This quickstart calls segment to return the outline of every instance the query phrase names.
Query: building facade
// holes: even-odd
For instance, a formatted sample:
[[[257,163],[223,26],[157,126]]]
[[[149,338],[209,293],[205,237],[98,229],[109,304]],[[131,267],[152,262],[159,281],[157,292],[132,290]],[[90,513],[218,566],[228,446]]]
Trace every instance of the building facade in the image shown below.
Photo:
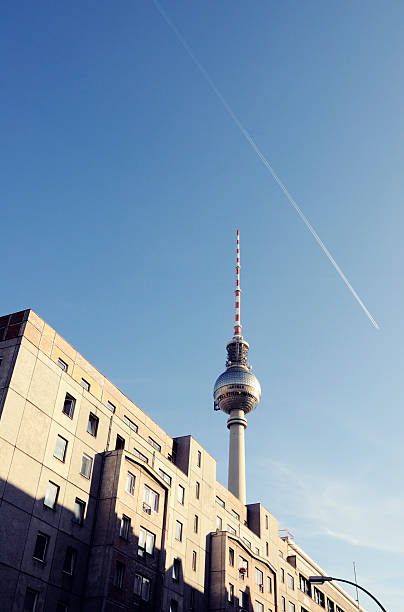
[[[31,309],[0,317],[0,611],[113,612],[135,610],[167,612],[240,610],[254,612],[353,612],[359,605],[332,582],[317,588],[307,582],[310,575],[324,573],[287,535],[279,536],[277,519],[260,504],[246,504],[216,480],[216,460],[191,436],[172,438],[109,381]]]

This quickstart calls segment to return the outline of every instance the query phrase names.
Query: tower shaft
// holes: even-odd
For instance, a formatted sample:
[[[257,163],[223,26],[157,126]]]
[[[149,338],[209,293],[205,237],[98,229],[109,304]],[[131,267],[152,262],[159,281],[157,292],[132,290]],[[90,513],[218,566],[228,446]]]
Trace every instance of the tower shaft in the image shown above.
[[[228,488],[245,506],[246,502],[246,485],[245,462],[245,442],[244,431],[247,426],[247,421],[244,416],[244,411],[241,409],[233,409],[227,422],[227,426],[229,429],[229,454],[228,477]]]

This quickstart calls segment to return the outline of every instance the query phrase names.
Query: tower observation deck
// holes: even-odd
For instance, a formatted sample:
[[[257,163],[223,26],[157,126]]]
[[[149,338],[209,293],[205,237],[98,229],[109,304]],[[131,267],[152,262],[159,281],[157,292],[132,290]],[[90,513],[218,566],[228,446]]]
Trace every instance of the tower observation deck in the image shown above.
[[[232,339],[227,345],[227,354],[226,369],[217,379],[214,386],[214,409],[219,409],[229,415],[227,425],[230,434],[228,480],[228,489],[245,504],[246,500],[245,451],[244,431],[247,426],[246,415],[255,409],[261,397],[261,388],[258,380],[248,364],[248,356],[249,344],[241,335],[241,320],[240,253],[239,230],[237,230],[237,246],[235,304],[235,318],[234,335]]]

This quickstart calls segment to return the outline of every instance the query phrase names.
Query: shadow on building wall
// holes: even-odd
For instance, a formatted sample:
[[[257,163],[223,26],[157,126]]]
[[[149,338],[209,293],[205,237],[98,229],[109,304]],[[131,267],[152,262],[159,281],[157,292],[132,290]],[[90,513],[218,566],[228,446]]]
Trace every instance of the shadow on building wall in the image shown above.
[[[99,498],[103,453],[95,456],[89,499],[82,522],[78,521],[77,514],[56,501],[53,509],[45,505],[45,493],[36,499],[8,481],[0,480],[0,612],[28,612],[36,599],[35,612],[115,612],[126,610],[173,612],[195,611],[202,612],[209,609],[209,554],[197,563],[204,563],[204,592],[184,581],[184,569],[180,558],[166,567],[166,551],[157,541],[151,554],[141,547],[131,524],[126,535],[122,533],[122,517],[118,517],[115,511],[106,517],[99,510]],[[249,595],[246,591],[245,610],[253,610]],[[206,535],[206,551],[210,550],[210,535]],[[229,595],[226,591],[222,598],[224,609]],[[239,603],[235,592],[233,604],[236,610]]]

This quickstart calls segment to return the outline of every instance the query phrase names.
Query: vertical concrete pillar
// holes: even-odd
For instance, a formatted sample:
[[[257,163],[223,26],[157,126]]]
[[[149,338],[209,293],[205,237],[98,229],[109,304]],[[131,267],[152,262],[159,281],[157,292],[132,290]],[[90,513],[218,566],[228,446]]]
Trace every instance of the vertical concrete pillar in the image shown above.
[[[247,426],[247,422],[242,409],[232,409],[227,424],[230,432],[229,453],[228,488],[245,506],[246,502],[246,486],[245,463],[245,442],[244,431]]]

